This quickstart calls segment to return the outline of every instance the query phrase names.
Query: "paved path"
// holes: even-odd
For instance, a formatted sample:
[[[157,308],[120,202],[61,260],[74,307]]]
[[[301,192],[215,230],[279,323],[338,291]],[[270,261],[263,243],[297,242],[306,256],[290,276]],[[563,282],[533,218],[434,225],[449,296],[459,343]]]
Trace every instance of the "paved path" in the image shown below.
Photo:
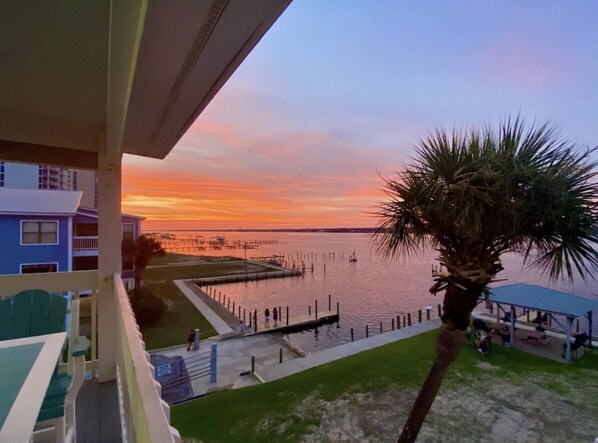
[[[372,349],[400,340],[412,337],[431,330],[436,329],[440,326],[440,320],[437,319],[428,321],[409,327],[389,332],[372,337],[341,345],[313,353],[304,358],[298,358],[275,365],[268,366],[260,370],[258,374],[266,382],[276,380],[315,367],[362,352],[367,350]]]
[[[194,292],[187,284],[188,280],[174,280],[175,284],[179,289],[193,304],[220,335],[230,333],[234,331],[231,327],[202,300]]]

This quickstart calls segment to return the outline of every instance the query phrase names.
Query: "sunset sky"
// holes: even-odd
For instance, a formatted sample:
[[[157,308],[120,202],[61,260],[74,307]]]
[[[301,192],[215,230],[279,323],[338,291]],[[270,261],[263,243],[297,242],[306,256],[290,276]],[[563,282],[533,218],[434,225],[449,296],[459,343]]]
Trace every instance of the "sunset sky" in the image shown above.
[[[295,0],[226,84],[167,158],[161,161],[125,155],[123,177],[123,211],[146,216],[145,230],[373,226],[376,221],[369,213],[382,198],[380,174],[388,176],[408,162],[418,137],[437,126],[461,126],[497,123],[503,116],[519,113],[529,121],[551,121],[582,146],[598,146],[598,2],[555,1],[411,1]]]

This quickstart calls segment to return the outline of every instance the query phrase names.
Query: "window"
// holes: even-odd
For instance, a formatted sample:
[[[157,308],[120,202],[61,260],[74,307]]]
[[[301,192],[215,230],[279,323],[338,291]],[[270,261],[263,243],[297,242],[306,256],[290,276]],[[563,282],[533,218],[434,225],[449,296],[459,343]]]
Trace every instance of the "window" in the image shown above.
[[[124,240],[131,239],[129,240],[134,240],[134,224],[128,223],[124,223],[122,226],[122,239]]]
[[[58,223],[55,221],[22,221],[22,244],[58,244],[58,238],[57,234],[58,228]]]
[[[37,273],[52,272],[57,272],[57,263],[44,263],[42,264],[25,264],[21,265],[21,274]]]

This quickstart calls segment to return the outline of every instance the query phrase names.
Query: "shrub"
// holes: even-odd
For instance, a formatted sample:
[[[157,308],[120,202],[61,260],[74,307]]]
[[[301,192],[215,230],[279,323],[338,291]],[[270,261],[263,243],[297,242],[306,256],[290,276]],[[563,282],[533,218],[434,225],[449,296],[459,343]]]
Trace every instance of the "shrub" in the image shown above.
[[[161,298],[157,296],[148,288],[136,288],[129,294],[131,305],[137,321],[140,327],[146,327],[154,325],[159,321],[166,310],[166,304]]]

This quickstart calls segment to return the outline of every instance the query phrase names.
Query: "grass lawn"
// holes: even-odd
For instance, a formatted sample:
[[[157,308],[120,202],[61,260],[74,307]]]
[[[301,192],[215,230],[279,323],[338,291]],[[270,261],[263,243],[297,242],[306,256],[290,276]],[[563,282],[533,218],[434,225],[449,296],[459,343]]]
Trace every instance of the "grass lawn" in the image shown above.
[[[196,264],[183,265],[183,264],[153,268],[146,268],[144,275],[144,282],[148,283],[174,280],[178,279],[214,277],[222,275],[226,275],[239,273],[240,274],[245,272],[245,265],[243,261],[229,261],[225,262],[219,262]],[[259,267],[251,262],[248,266],[249,272],[254,272]],[[260,265],[259,269],[263,269]]]
[[[218,334],[214,331],[212,326],[187,298],[186,296],[181,293],[171,280],[147,285],[152,291],[166,302],[167,306],[167,310],[158,323],[150,327],[146,327],[141,329],[146,345],[148,350],[186,344],[186,340],[190,328],[199,328],[202,339]]]
[[[218,335],[212,326],[186,297],[178,289],[172,281],[178,279],[212,277],[234,273],[245,273],[245,264],[241,261],[232,261],[230,262],[217,262],[201,264],[167,266],[156,268],[146,268],[144,275],[144,285],[151,289],[155,294],[165,300],[167,307],[167,311],[156,325],[149,327],[142,328],[142,333],[148,350],[185,344],[189,328],[200,328],[202,338]],[[257,268],[257,265],[250,264],[249,268],[253,271]]]
[[[186,439],[195,439],[207,442],[244,441],[333,441],[342,439],[343,434],[350,441],[395,441],[418,389],[429,369],[433,355],[436,330],[350,357],[270,383],[232,391],[218,392],[206,397],[171,408],[172,423]],[[508,394],[506,400],[500,396],[509,388],[521,394],[531,382],[532,388],[525,396],[531,399],[534,393],[541,391],[558,404],[562,395],[573,397],[566,407],[578,408],[582,419],[598,422],[598,404],[595,400],[598,390],[598,354],[595,350],[569,366],[521,352],[493,345],[489,357],[483,357],[470,346],[464,346],[459,358],[452,366],[418,441],[483,441],[484,435],[476,437],[476,432],[481,432],[479,420],[490,420],[504,408],[511,410],[492,398],[501,397],[501,403],[508,403],[511,398],[519,398],[518,394]],[[485,410],[488,394],[491,407],[485,416],[475,416]],[[513,432],[510,428],[503,430],[493,425],[492,432]],[[428,440],[424,431],[426,426],[434,430]],[[437,405],[441,408],[445,404],[447,412],[434,410]],[[538,409],[546,408],[540,399]],[[461,402],[459,407],[451,407],[454,402]],[[514,405],[515,411],[525,407]],[[530,415],[539,415],[535,408]]]

